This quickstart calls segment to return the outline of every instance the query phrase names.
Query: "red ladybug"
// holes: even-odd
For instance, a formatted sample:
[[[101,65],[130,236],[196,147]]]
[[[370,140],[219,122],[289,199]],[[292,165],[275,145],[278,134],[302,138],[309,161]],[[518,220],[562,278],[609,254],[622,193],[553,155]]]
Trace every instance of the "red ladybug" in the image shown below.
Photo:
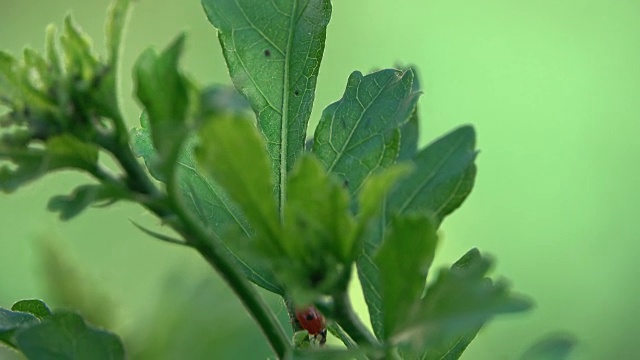
[[[326,323],[324,316],[313,306],[308,307],[302,308],[296,310],[296,317],[302,328],[307,331],[310,335],[313,335],[313,338],[318,340],[322,346],[326,341],[327,334]]]

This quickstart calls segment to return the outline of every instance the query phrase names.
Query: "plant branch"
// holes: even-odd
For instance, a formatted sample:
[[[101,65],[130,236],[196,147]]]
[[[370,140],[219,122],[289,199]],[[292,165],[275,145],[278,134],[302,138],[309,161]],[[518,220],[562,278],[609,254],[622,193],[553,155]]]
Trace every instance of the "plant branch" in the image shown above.
[[[284,358],[290,354],[292,350],[289,340],[274,314],[264,301],[261,296],[235,267],[231,261],[217,249],[211,240],[214,236],[186,210],[181,201],[178,189],[174,181],[169,181],[167,185],[168,196],[160,192],[152,182],[133,154],[129,146],[118,146],[111,142],[106,142],[115,146],[105,147],[118,161],[128,176],[127,184],[132,190],[150,197],[145,201],[140,201],[143,206],[165,221],[184,237],[187,244],[195,248],[220,275],[232,289],[258,324],[278,358]]]
[[[334,318],[345,332],[357,343],[361,346],[374,349],[380,347],[378,341],[361,321],[354,311],[347,291],[343,291],[334,298]]]
[[[178,218],[184,225],[181,232],[185,238],[212,266],[218,272],[240,299],[243,304],[258,324],[276,355],[281,359],[286,357],[292,350],[290,343],[282,327],[273,313],[256,290],[235,267],[227,257],[218,251],[211,241],[212,235],[184,209],[180,201],[172,190],[168,190],[171,200],[172,207]]]

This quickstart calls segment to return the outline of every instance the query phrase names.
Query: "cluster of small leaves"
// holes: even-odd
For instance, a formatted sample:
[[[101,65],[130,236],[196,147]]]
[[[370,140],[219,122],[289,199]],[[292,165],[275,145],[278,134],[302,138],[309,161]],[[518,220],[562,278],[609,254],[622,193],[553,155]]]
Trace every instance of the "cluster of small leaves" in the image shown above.
[[[109,27],[107,33],[108,55],[106,59],[100,59],[94,54],[89,40],[74,23],[71,17],[67,17],[58,43],[55,26],[50,26],[47,31],[45,55],[27,47],[21,60],[7,53],[0,51],[0,103],[10,110],[0,117],[0,124],[4,128],[0,140],[0,160],[5,162],[0,168],[0,190],[10,192],[48,173],[63,169],[70,169],[84,171],[103,181],[101,184],[80,186],[72,195],[54,198],[50,204],[51,210],[60,211],[62,219],[69,219],[94,202],[112,202],[127,196],[126,192],[107,179],[108,175],[100,168],[98,155],[100,148],[114,148],[127,145],[127,132],[119,112],[116,88],[117,61],[121,34],[129,1],[118,1],[111,7]]]
[[[95,359],[116,360],[125,358],[123,345],[117,336],[106,331],[88,325],[81,316],[73,312],[63,311],[52,312],[45,303],[39,300],[23,300],[14,304],[10,310],[0,308],[0,341],[6,345],[20,351],[29,359],[65,359],[74,360]]]
[[[306,141],[307,131],[331,8],[330,0],[235,1],[203,0],[204,11],[217,30],[236,91],[218,86],[202,89],[179,70],[178,64],[185,43],[182,35],[160,53],[150,49],[141,55],[134,68],[137,98],[144,107],[140,127],[133,130],[131,145],[117,102],[116,69],[122,23],[130,1],[115,0],[107,30],[109,57],[103,61],[94,55],[87,39],[68,18],[61,39],[63,54],[60,58],[52,29],[48,34],[46,58],[29,49],[21,61],[0,52],[0,101],[10,109],[1,121],[8,129],[0,140],[0,159],[14,163],[0,168],[0,189],[10,191],[49,172],[67,168],[89,172],[100,184],[80,186],[71,195],[53,198],[49,206],[67,220],[90,205],[128,199],[140,203],[181,235],[182,241],[142,228],[159,239],[193,246],[221,273],[256,319],[279,357],[290,354],[290,343],[282,341],[284,333],[255,290],[245,285],[247,279],[299,306],[316,305],[330,320],[329,327],[348,347],[360,346],[372,358],[390,357],[457,359],[483,325],[497,314],[522,311],[531,306],[528,301],[512,294],[506,283],[488,278],[491,261],[473,249],[449,269],[442,270],[426,285],[438,241],[437,230],[443,219],[460,205],[470,193],[475,177],[475,132],[467,125],[418,150],[418,111],[419,85],[413,69],[386,69],[366,75],[356,71],[349,77],[343,98],[325,108],[312,140]],[[374,330],[372,335],[352,311],[347,291],[355,264]],[[107,151],[118,162],[121,172],[114,176],[99,163],[98,152]],[[130,146],[144,160],[150,174],[165,185],[159,189],[133,157]],[[353,352],[338,351],[330,356],[352,357]],[[298,349],[299,357],[318,355]]]

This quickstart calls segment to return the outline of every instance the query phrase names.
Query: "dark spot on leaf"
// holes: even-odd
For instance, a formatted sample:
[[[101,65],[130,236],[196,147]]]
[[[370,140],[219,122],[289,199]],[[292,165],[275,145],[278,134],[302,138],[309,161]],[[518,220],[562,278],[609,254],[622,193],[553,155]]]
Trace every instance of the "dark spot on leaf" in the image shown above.
[[[346,189],[350,188],[349,187],[349,183],[348,179],[345,179],[343,183],[343,187]]]
[[[298,96],[300,94],[299,90],[295,90],[294,93],[295,96]]]
[[[266,57],[270,57],[271,53],[270,50],[266,49],[265,51],[264,49],[264,54]]]

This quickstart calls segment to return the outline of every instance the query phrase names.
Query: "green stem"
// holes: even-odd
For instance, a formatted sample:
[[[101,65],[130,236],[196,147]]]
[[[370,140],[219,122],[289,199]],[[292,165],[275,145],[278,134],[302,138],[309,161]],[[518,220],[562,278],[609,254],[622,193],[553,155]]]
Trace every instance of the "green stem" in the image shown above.
[[[239,298],[247,310],[256,321],[263,332],[276,355],[282,359],[291,354],[292,350],[289,340],[274,314],[257,291],[236,268],[230,260],[214,246],[211,240],[213,235],[206,229],[186,211],[179,198],[178,190],[173,181],[167,183],[168,200],[163,202],[157,200],[166,195],[160,193],[134,156],[128,144],[124,146],[114,146],[106,149],[111,152],[118,161],[128,176],[127,184],[133,190],[149,197],[149,201],[142,202],[142,205],[162,219],[173,218],[168,223],[185,238],[185,240],[197,250],[228,284]]]
[[[366,347],[374,349],[379,347],[378,341],[361,321],[354,311],[347,291],[344,291],[334,298],[335,302],[334,307],[334,318],[348,335],[360,346]]]
[[[161,193],[151,180],[144,169],[140,165],[138,161],[132,152],[129,143],[121,144],[121,141],[111,138],[99,139],[99,142],[102,147],[113,155],[123,169],[126,175],[127,186],[132,190],[141,194],[153,197],[160,197]]]
[[[245,307],[257,322],[273,350],[280,360],[291,353],[292,349],[288,338],[271,309],[267,306],[262,297],[256,290],[235,267],[229,259],[216,248],[210,240],[213,236],[187,212],[177,199],[172,196],[172,207],[179,219],[184,224],[182,232],[186,240],[190,242],[222,277],[237,295]]]

